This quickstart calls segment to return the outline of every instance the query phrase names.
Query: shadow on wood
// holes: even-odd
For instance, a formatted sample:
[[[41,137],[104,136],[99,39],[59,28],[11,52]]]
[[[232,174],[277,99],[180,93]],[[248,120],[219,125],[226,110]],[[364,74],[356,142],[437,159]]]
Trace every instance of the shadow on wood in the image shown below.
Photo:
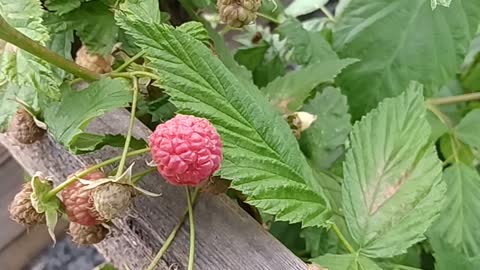
[[[195,269],[200,270],[306,270],[307,266],[278,241],[274,238],[236,204],[224,195],[212,196],[202,194],[194,210],[196,229],[196,248]],[[167,184],[158,174],[154,173],[144,178],[141,182],[140,186],[150,191],[163,194],[159,197],[138,196],[127,218],[113,220],[114,226],[111,237],[97,246],[100,252],[120,269],[142,270],[147,266],[179,219],[186,206],[184,189]],[[11,151],[13,155],[28,172],[40,171],[47,175],[53,176],[58,185],[65,177],[81,168],[120,154],[120,149],[106,148],[94,154],[73,156],[47,137],[32,145],[19,145],[6,135],[0,135],[0,141]],[[169,266],[176,265],[179,270],[187,269],[189,239],[188,223],[182,227],[167,254],[163,257],[158,269],[173,269]],[[90,132],[117,134],[126,132],[129,114],[124,110],[118,110],[93,121],[90,127]],[[133,134],[137,138],[147,138],[151,131],[137,120]],[[147,155],[136,159],[135,172],[145,169],[149,156]]]

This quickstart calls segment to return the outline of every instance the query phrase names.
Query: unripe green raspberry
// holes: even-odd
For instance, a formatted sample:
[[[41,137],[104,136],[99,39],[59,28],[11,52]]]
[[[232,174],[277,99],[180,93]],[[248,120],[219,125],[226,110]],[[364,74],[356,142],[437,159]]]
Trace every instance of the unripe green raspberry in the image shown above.
[[[130,204],[134,190],[133,186],[113,182],[109,182],[96,187],[93,191],[93,201],[95,209],[103,219],[108,220],[118,217],[124,214],[127,210]]]
[[[217,5],[221,21],[227,24],[232,27],[239,28],[251,23],[256,19],[256,13],[261,5],[261,0],[218,0]]]

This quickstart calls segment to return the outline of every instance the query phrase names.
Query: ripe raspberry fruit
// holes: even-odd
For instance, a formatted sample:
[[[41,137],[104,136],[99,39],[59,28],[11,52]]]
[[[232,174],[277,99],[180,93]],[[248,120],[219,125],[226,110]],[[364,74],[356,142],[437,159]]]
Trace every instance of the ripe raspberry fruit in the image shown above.
[[[232,27],[239,28],[250,23],[256,19],[256,13],[261,5],[261,0],[217,0],[217,5],[221,21],[227,24]]]
[[[20,224],[30,226],[38,224],[45,223],[45,215],[37,212],[34,208],[32,204],[32,199],[31,199],[33,191],[32,187],[30,183],[25,183],[23,186],[21,192],[17,193],[9,207],[10,218],[14,221]]]
[[[100,242],[105,239],[109,232],[108,229],[101,225],[86,226],[72,222],[69,225],[69,233],[71,236],[73,242],[79,245],[89,245],[96,244]]]
[[[91,226],[103,223],[105,220],[101,218],[99,214],[95,209],[92,195],[94,190],[89,189],[85,189],[85,185],[80,182],[81,181],[77,181],[62,191],[62,196],[65,208],[65,211],[70,221],[86,226]],[[82,179],[93,181],[101,179],[106,177],[104,173],[100,171],[96,171],[82,177]]]
[[[96,187],[93,191],[93,200],[96,211],[98,212],[101,218],[106,220],[110,220],[124,214],[127,210],[130,204],[132,197],[134,193],[134,188],[129,185],[111,182],[109,182]]]
[[[159,172],[168,182],[174,185],[181,185],[196,186],[206,179],[219,169],[222,158],[222,143],[219,135],[213,125],[206,119],[180,114],[170,120],[157,126],[154,132],[149,139],[149,143],[153,159],[157,166]]]
[[[8,133],[20,143],[25,144],[31,144],[41,139],[45,133],[45,130],[37,126],[33,118],[26,110],[22,108],[17,111],[10,126]]]
[[[101,74],[108,73],[112,71],[111,65],[113,61],[113,59],[111,55],[104,57],[98,54],[89,53],[86,46],[82,46],[77,52],[75,62],[79,65],[93,72]]]

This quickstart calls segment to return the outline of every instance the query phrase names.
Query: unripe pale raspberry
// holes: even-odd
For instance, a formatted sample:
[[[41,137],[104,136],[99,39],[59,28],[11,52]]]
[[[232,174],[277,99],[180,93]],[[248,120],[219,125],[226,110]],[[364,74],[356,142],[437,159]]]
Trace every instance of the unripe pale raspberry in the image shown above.
[[[26,110],[22,108],[17,111],[13,119],[9,129],[8,133],[19,142],[23,144],[31,144],[41,139],[45,133],[45,130],[37,126],[33,118]]]
[[[256,13],[261,5],[261,0],[217,0],[217,5],[221,21],[227,24],[232,27],[239,28],[250,23],[256,19]]]
[[[149,139],[149,143],[153,159],[161,175],[169,182],[174,185],[183,185],[196,186],[209,177],[219,168],[222,160],[222,143],[219,135],[213,125],[206,119],[185,115],[178,115],[164,123],[157,126],[154,132]]]
[[[86,226],[72,222],[71,222],[69,226],[69,233],[71,236],[73,242],[79,245],[89,245],[96,244],[100,242],[105,239],[109,232],[108,229],[101,225]]]
[[[103,219],[108,220],[115,218],[120,216],[126,212],[130,204],[134,190],[133,186],[113,182],[109,182],[96,187],[93,191],[93,199],[94,205],[96,210]]]
[[[103,223],[105,220],[101,218],[99,214],[95,209],[92,195],[94,190],[89,189],[85,189],[85,185],[80,182],[81,181],[77,181],[62,191],[62,196],[65,208],[65,211],[70,221],[83,225],[87,226],[91,226]],[[101,179],[106,177],[104,173],[100,171],[96,171],[82,177],[82,179],[93,181]]]
[[[98,54],[89,53],[86,46],[82,46],[77,52],[75,62],[79,65],[93,72],[101,74],[108,73],[112,71],[111,66],[113,59],[111,55],[104,57]]]
[[[21,192],[17,193],[9,207],[10,218],[16,222],[20,224],[30,226],[38,224],[45,223],[45,215],[37,212],[33,207],[31,198],[33,191],[32,187],[30,183],[25,183],[23,186]]]

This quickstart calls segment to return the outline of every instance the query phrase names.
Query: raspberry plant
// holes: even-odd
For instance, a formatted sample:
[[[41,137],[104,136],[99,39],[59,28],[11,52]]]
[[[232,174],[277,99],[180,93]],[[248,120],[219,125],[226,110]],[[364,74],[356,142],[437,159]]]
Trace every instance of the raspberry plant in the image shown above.
[[[110,219],[127,215],[130,202],[138,192],[153,195],[135,185],[143,176],[157,170],[170,183],[186,186],[191,237],[188,269],[193,269],[195,237],[193,207],[199,188],[217,182],[235,191],[232,196],[245,200],[260,214],[255,217],[299,257],[312,264],[310,268],[337,270],[358,269],[480,269],[480,235],[476,227],[479,222],[480,178],[478,167],[480,140],[480,69],[478,64],[480,55],[480,3],[476,0],[347,0],[340,1],[295,0],[286,6],[280,1],[238,0],[180,0],[180,8],[190,16],[187,21],[177,13],[160,12],[159,0],[123,1],[0,0],[0,38],[4,40],[0,71],[0,128],[23,145],[47,139],[44,133],[75,155],[90,153],[108,145],[123,148],[122,154],[77,172],[54,188],[48,178],[37,175],[24,187],[10,207],[12,218],[26,225],[46,222],[52,232],[59,214],[65,211],[71,220],[70,232],[78,244],[95,244],[107,237]],[[117,108],[129,108],[131,115],[126,134],[91,134],[85,129],[92,119]],[[127,158],[152,151],[153,169],[132,174],[133,164],[126,170]],[[131,136],[136,117],[154,131],[149,143]],[[181,222],[172,232],[148,269],[154,269],[180,228]],[[98,170],[117,161],[118,169],[107,174]],[[100,174],[94,182],[90,175]]]

